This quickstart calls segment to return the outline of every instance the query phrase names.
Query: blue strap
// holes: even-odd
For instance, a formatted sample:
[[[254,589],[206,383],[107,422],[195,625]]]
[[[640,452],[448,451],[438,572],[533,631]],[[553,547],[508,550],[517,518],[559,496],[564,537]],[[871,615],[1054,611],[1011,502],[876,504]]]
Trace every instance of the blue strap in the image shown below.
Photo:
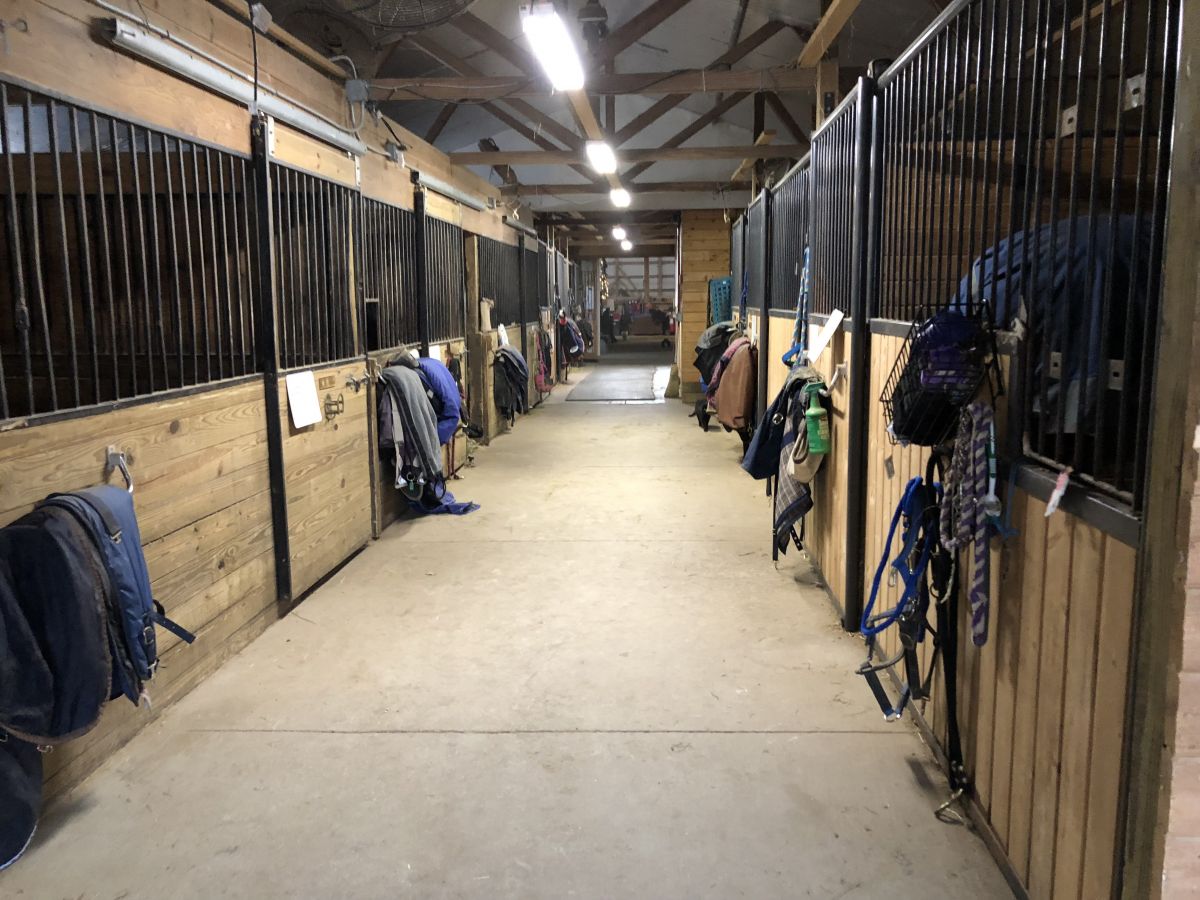
[[[175,635],[187,644],[191,644],[196,640],[195,635],[177,623],[167,617],[161,603],[154,601],[154,612],[152,616],[154,623]]]
[[[905,580],[905,594],[898,605],[892,610],[878,623],[871,624],[874,607],[877,601],[883,573],[887,568],[891,552],[892,543],[901,518],[906,512],[918,487],[922,484],[922,477],[916,476],[908,482],[903,495],[893,514],[882,555],[874,576],[869,600],[863,611],[860,623],[860,631],[865,636],[874,636],[892,625],[899,617],[906,605],[909,581]],[[910,526],[910,531],[915,532],[917,528]]]

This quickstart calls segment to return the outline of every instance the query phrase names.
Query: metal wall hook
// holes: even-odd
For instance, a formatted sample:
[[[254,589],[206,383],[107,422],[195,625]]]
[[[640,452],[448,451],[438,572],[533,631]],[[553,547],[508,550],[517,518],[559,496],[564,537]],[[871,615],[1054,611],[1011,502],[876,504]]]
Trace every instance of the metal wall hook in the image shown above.
[[[127,485],[127,490],[131,495],[135,489],[131,473],[128,467],[125,453],[121,451],[114,445],[109,445],[106,450],[105,481],[109,478],[114,470],[120,471]]]

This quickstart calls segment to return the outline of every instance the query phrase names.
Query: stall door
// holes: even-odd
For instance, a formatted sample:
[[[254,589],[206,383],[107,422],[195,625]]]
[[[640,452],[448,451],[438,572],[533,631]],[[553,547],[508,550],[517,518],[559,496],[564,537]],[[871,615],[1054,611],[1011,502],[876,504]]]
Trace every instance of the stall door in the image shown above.
[[[354,280],[353,234],[359,199],[352,162],[294,136],[287,137],[277,128],[272,147],[271,179],[275,270],[275,303],[281,377],[278,382],[284,495],[286,499],[287,555],[290,562],[290,596],[297,599],[369,541],[372,531],[372,498],[369,459],[369,409]],[[316,177],[315,170],[331,177]]]

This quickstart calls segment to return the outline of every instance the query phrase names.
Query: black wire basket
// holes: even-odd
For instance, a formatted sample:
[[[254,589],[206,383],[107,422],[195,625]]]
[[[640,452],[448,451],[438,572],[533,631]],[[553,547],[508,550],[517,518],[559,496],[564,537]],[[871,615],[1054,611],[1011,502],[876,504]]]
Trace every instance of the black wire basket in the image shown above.
[[[993,335],[984,309],[970,316],[948,309],[913,324],[886,383],[881,397],[892,443],[900,442],[922,446],[935,446],[943,442],[956,427],[960,410],[972,401],[990,374],[993,399],[1002,391]]]

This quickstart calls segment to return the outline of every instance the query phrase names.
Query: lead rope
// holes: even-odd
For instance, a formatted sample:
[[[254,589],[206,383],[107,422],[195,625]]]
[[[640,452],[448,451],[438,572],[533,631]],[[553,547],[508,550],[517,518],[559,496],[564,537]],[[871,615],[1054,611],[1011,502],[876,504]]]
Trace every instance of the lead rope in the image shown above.
[[[976,646],[983,646],[987,641],[990,586],[989,519],[991,492],[989,488],[989,450],[993,433],[993,411],[989,404],[975,401],[962,411],[953,455],[943,496],[940,527],[943,546],[952,553],[973,543],[973,569],[969,593],[972,639]]]

